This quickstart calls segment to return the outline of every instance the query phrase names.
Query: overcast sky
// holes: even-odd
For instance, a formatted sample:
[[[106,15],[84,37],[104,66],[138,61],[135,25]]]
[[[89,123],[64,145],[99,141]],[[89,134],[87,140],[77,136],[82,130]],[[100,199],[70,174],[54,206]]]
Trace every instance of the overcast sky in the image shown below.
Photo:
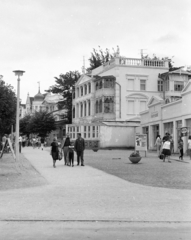
[[[54,77],[58,77],[62,73],[77,70],[81,71],[84,55],[86,60],[86,68],[89,64],[88,59],[93,48],[98,49],[98,45],[103,49],[107,48],[111,50],[119,44],[121,56],[140,58],[140,49],[147,49],[143,52],[150,55],[155,54],[160,57],[170,57],[174,56],[173,60],[175,66],[191,65],[191,0],[160,0],[156,1],[152,0],[0,0],[0,75],[2,75],[5,82],[11,84],[16,89],[17,79],[14,75],[13,70],[22,70],[26,71],[21,80],[21,95],[22,103],[26,103],[27,92],[33,97],[38,91],[38,86],[37,82],[40,81],[41,87],[41,93],[55,83]]]

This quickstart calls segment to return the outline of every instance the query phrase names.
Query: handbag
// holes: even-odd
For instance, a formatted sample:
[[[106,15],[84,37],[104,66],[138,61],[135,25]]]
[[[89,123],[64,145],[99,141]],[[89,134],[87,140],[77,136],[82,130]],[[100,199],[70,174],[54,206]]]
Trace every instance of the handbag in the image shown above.
[[[164,154],[160,154],[159,157],[159,159],[162,159],[160,160],[164,159]]]
[[[60,151],[58,151],[58,160],[62,160],[62,152]]]

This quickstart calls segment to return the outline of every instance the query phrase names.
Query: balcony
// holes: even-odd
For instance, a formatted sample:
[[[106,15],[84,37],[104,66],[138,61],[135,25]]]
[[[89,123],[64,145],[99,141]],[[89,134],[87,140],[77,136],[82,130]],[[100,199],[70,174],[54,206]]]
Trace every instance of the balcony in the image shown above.
[[[101,66],[105,69],[103,70],[105,70],[110,67],[114,65],[122,65],[129,66],[146,67],[163,68],[168,68],[168,61],[167,59],[161,60],[157,59],[143,58],[142,59],[134,58],[116,57],[117,58],[112,59],[108,62]]]

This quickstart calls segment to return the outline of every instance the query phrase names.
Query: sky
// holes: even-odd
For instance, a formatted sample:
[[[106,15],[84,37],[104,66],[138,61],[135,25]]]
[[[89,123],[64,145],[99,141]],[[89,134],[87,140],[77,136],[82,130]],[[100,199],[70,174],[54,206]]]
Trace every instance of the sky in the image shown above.
[[[144,49],[145,55],[172,58],[175,66],[191,66],[191,1],[187,0],[82,0],[0,0],[0,75],[3,75],[3,80],[8,84],[12,85],[16,92],[17,86],[17,78],[12,71],[17,70],[23,70],[25,72],[20,81],[20,97],[25,105],[28,92],[32,98],[38,91],[38,82],[40,82],[40,88],[42,93],[55,83],[55,77],[59,77],[60,74],[75,70],[82,71],[83,61],[83,55],[85,59],[85,68],[89,66],[89,60],[93,48],[98,49],[99,45],[104,51],[107,47],[111,52],[119,46],[121,55],[127,57],[140,58],[141,49]]]

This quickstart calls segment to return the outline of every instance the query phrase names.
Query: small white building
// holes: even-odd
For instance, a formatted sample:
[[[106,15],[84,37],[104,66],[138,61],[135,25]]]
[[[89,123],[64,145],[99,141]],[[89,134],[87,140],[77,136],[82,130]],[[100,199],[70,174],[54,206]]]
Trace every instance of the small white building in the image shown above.
[[[160,86],[162,81],[159,75],[168,71],[168,59],[162,59],[164,60],[143,58],[139,59],[116,56],[115,58],[103,65],[95,69],[89,74],[82,75],[75,86],[75,91],[73,95],[73,113],[72,124],[68,125],[66,130],[69,132],[72,139],[76,139],[78,131],[82,133],[82,137],[86,138],[87,145],[93,140],[98,140],[101,148],[110,147],[134,147],[134,139],[135,127],[139,126],[140,122],[140,112],[148,109],[147,105],[151,97],[154,95],[162,97],[163,93]]]
[[[174,142],[174,151],[178,153],[178,139],[181,134],[181,127],[188,127],[189,133],[191,136],[191,109],[190,105],[191,101],[191,80],[187,79],[191,76],[191,73],[182,70],[178,70],[168,74],[169,85],[166,92],[164,88],[164,93],[165,99],[157,96],[153,96],[150,100],[148,104],[148,110],[140,113],[141,119],[141,133],[147,134],[148,138],[148,149],[153,150],[155,149],[155,145],[156,137],[159,134],[162,138],[167,132],[172,135]],[[187,148],[187,137],[183,137],[184,145],[184,152]]]

